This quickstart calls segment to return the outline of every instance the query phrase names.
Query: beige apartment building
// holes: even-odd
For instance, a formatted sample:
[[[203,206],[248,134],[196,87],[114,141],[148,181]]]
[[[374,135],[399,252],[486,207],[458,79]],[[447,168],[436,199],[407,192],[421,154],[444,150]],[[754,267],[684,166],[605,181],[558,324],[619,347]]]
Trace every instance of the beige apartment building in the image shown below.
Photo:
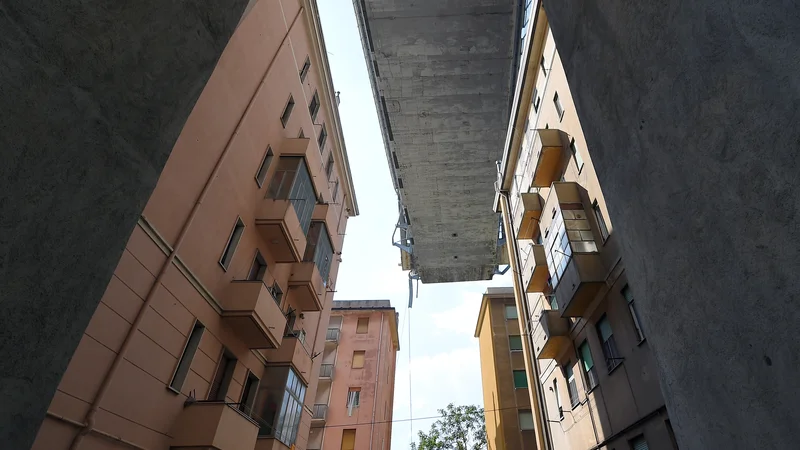
[[[486,434],[490,449],[520,450],[536,448],[531,401],[528,392],[528,377],[523,356],[520,324],[516,317],[516,308],[513,288],[488,288],[482,299],[475,335],[479,340],[485,416]]]
[[[537,447],[518,445],[518,434],[536,433],[538,448],[581,450],[597,449],[672,450],[677,449],[661,392],[654,360],[636,309],[637,294],[629,287],[620,249],[625,237],[616,232],[607,212],[606,205],[581,128],[567,81],[543,9],[529,12],[527,37],[523,35],[522,62],[498,183],[497,210],[502,212],[511,268],[515,274],[513,297],[496,298],[486,293],[476,335],[481,339],[481,355],[487,423],[493,422],[494,396],[518,410],[518,421],[505,417],[501,433],[489,432],[491,450]]]
[[[397,313],[388,300],[356,300],[352,301],[334,301],[325,336],[325,346],[321,356],[320,378],[315,397],[308,448],[324,450],[353,450],[357,449],[390,450],[391,443],[396,357],[399,350]]]
[[[347,220],[358,214],[351,176],[315,0],[252,1],[192,111],[130,239],[104,295],[60,383],[33,447],[38,450],[155,449],[208,449],[229,450],[306,449],[319,376],[333,296]]]

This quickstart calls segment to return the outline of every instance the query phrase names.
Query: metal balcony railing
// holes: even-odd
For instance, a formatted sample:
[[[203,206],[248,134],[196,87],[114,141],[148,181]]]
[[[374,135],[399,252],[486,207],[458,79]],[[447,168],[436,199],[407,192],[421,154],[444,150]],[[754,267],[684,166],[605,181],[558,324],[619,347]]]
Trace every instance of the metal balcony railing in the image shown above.
[[[312,415],[312,419],[324,420],[326,417],[328,406],[327,404],[315,404],[313,407]]]
[[[322,364],[320,368],[320,378],[332,378],[334,364]]]
[[[326,341],[337,342],[339,341],[340,331],[338,328],[328,328],[326,334]]]

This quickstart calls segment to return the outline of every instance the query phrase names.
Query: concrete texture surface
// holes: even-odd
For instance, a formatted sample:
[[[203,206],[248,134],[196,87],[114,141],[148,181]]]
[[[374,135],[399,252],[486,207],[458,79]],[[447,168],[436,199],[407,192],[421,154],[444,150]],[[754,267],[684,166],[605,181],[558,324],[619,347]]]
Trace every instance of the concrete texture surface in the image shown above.
[[[208,0],[115,2],[42,0],[33,2],[13,1],[0,3],[0,148],[4,149],[0,173],[0,440],[2,448],[29,449],[64,370],[104,291],[129,236],[186,119],[242,13],[247,0],[220,3]]]
[[[376,92],[376,102],[386,144],[388,161],[403,203],[407,208],[414,240],[413,261],[422,281],[428,283],[490,279],[495,269],[499,220],[491,208],[496,177],[495,161],[501,158],[508,114],[515,61],[518,1],[512,0],[461,0],[429,1],[355,0],[367,61]]]
[[[800,252],[798,151],[800,146],[800,8],[795,2],[777,1],[712,0],[635,2],[620,0],[558,0],[544,3],[565,68],[589,147],[616,229],[624,237],[623,254],[648,338],[656,357],[670,416],[681,450],[715,449],[796,448],[800,435],[800,380],[795,373],[800,362],[800,339],[796,336],[800,317]]]

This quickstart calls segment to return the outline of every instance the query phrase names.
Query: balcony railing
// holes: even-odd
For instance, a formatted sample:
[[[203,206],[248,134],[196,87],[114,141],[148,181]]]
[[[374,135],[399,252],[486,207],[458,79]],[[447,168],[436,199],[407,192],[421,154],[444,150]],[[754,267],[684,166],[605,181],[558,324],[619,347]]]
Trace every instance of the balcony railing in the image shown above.
[[[338,343],[340,335],[340,330],[337,328],[328,328],[326,334],[326,341],[334,342]]]
[[[324,378],[331,379],[333,374],[334,369],[334,365],[332,364],[322,364],[320,368],[320,379]]]
[[[275,298],[275,291],[267,286],[261,281],[241,281],[237,280],[230,283],[223,299],[223,319],[239,336],[250,349],[258,349],[277,348],[281,343],[283,337],[281,333],[286,324],[286,320]]]
[[[312,412],[312,419],[317,420],[325,420],[328,408],[328,404],[314,404]]]

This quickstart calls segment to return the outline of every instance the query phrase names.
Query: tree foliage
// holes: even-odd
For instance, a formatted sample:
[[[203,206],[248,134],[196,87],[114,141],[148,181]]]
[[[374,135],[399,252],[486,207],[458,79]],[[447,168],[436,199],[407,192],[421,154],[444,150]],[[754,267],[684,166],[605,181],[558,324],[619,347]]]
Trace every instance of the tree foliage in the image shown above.
[[[411,443],[412,450],[486,450],[486,435],[483,409],[476,406],[455,406],[451,403],[444,409],[437,410],[442,417],[432,424],[430,431],[426,433],[419,431],[419,443]]]

